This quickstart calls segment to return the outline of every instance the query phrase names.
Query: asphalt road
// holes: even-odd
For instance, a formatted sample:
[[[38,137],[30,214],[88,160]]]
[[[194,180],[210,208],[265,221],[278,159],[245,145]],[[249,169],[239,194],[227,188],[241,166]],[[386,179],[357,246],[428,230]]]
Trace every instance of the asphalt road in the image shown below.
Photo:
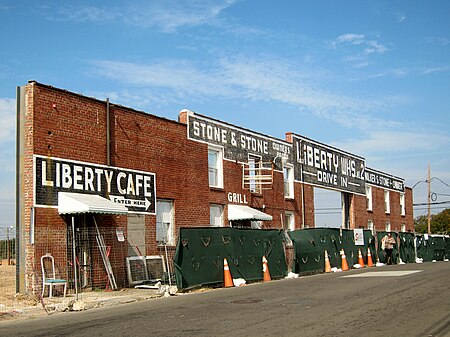
[[[389,266],[331,274],[322,274],[293,279],[254,284],[237,288],[220,289],[129,304],[103,309],[93,309],[85,312],[56,314],[46,317],[0,324],[0,336],[147,336],[349,336],[450,336],[450,262],[429,263]]]

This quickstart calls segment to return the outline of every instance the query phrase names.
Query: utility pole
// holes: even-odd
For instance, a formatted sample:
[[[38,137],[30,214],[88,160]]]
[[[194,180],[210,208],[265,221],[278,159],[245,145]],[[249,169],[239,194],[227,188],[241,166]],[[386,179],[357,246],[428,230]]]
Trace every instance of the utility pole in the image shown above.
[[[427,181],[428,185],[428,234],[431,234],[431,228],[430,230],[431,220],[431,179],[430,166],[430,162],[428,165],[428,177]]]

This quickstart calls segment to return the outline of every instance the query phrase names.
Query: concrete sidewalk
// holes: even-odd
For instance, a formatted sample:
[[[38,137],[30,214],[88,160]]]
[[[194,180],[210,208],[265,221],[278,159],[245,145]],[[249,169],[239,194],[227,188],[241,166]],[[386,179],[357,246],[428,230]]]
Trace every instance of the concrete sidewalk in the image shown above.
[[[78,297],[74,294],[69,294],[65,297],[59,296],[50,298],[46,297],[39,299],[35,296],[18,296],[16,300],[17,305],[4,312],[0,312],[0,325],[3,320],[17,319],[21,319],[63,312],[88,310],[94,308],[106,307],[158,298],[166,296],[174,295],[177,291],[176,287],[162,286],[158,288],[147,288],[143,289],[127,288],[116,291],[109,291],[105,290],[95,291],[86,291],[78,294]]]

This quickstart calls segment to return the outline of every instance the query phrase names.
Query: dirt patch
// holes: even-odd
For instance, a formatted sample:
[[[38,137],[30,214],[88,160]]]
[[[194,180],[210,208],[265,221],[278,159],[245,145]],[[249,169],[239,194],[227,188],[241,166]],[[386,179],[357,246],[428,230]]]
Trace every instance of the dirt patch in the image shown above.
[[[25,307],[34,306],[37,304],[37,300],[35,296],[23,295],[16,295],[16,267],[13,265],[8,265],[8,260],[3,260],[0,266],[0,312],[14,308],[21,308]]]

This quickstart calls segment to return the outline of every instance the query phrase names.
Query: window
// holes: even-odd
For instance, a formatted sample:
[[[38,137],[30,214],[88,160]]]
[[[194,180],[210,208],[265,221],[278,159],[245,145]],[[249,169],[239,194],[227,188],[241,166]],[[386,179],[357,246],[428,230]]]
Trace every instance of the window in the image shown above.
[[[366,185],[365,189],[366,189],[367,206],[367,210],[370,211],[372,211],[372,205],[373,207],[372,198],[372,187]]]
[[[250,187],[250,191],[254,193],[261,193],[261,185],[258,180],[256,176],[260,176],[261,164],[261,158],[254,156],[249,155],[249,171],[250,181],[249,183]]]
[[[401,232],[406,232],[406,225],[405,224],[401,224]]]
[[[400,202],[401,212],[401,216],[405,216],[405,194],[401,193],[400,196]]]
[[[386,221],[385,230],[387,232],[391,232],[391,225],[389,221],[387,223]]]
[[[285,238],[287,245],[291,246],[293,244],[287,232],[295,230],[295,218],[293,213],[285,210],[284,217]]]
[[[222,227],[223,225],[223,209],[224,209],[222,205],[217,205],[211,204],[210,207],[210,225],[214,227]]]
[[[262,221],[251,221],[250,226],[251,224],[251,229],[262,229],[263,224]]]
[[[223,188],[223,181],[222,158],[222,150],[218,148],[210,147],[208,149],[208,159],[209,181],[209,186],[214,187]]]
[[[284,218],[284,225],[287,230],[291,231],[295,230],[295,218],[293,213],[288,211],[285,211]]]
[[[292,166],[284,166],[283,168],[284,182],[284,196],[287,198],[294,198],[294,193],[293,174],[293,170]]]
[[[173,201],[169,200],[157,200],[156,230],[156,240],[158,244],[163,244],[174,245],[174,228],[173,205]]]
[[[373,236],[375,234],[374,225],[373,221],[372,220],[368,220],[368,229],[371,230]]]
[[[390,213],[390,196],[389,191],[385,190],[384,193],[385,209],[385,213]]]

